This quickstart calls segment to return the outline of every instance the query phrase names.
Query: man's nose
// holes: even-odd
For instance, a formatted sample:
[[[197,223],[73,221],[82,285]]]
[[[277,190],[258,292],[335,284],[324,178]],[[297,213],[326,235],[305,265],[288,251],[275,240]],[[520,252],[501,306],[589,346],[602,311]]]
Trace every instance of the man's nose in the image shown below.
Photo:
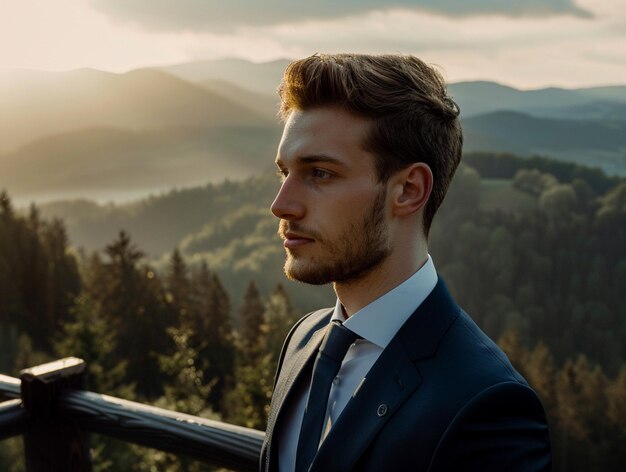
[[[288,176],[282,183],[280,188],[271,206],[271,211],[276,217],[287,220],[293,220],[303,218],[305,211],[305,209],[302,196],[294,182]]]

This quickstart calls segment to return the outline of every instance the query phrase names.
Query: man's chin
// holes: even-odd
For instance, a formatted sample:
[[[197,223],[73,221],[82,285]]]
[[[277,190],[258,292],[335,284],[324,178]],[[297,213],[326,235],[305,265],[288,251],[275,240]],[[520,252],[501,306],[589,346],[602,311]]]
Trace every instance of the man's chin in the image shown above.
[[[284,271],[287,279],[311,285],[325,285],[330,283],[334,280],[327,274],[322,272],[312,264],[302,264],[302,261],[294,261],[293,259],[289,259],[285,262]]]

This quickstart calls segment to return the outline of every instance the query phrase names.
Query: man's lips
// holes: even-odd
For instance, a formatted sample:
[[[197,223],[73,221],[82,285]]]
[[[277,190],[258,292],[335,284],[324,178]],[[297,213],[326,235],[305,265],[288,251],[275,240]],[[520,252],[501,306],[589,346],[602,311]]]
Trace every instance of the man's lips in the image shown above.
[[[290,249],[298,247],[314,242],[314,239],[305,236],[297,233],[289,232],[289,231],[282,234],[284,240],[283,247]]]

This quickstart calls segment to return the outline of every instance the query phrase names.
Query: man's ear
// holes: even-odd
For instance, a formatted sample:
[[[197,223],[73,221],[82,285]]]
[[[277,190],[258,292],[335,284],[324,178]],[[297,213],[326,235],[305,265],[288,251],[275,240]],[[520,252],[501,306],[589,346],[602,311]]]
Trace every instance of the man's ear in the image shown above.
[[[394,188],[393,213],[399,216],[408,216],[421,210],[425,205],[431,193],[433,184],[433,175],[429,166],[424,163],[415,163],[398,172],[393,178],[395,182]]]

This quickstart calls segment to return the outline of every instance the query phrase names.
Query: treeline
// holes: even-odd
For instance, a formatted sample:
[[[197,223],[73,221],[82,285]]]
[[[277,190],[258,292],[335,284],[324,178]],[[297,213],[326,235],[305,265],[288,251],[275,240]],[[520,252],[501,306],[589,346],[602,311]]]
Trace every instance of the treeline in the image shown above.
[[[52,358],[74,354],[88,360],[90,389],[262,429],[269,403],[275,360],[284,336],[297,315],[291,305],[304,306],[309,287],[276,286],[283,256],[275,235],[275,222],[260,209],[270,186],[264,184],[259,204],[231,212],[171,253],[156,269],[123,231],[102,252],[89,254],[69,249],[62,221],[42,221],[34,207],[27,216],[16,215],[6,194],[0,200],[0,341],[2,345],[0,372],[10,373]],[[469,165],[461,168],[431,231],[431,253],[439,272],[460,304],[508,353],[512,360],[539,393],[547,409],[553,442],[554,471],[619,470],[626,460],[626,325],[626,180],[613,179],[579,166],[544,163],[533,169],[505,155],[501,170],[489,170],[491,177],[508,178],[510,195],[521,195],[535,203],[528,208],[485,210],[482,175]],[[202,465],[97,437],[95,452],[98,470],[204,470]],[[0,470],[19,470],[15,441],[0,442]],[[230,205],[239,187],[249,200],[252,186],[247,181],[225,185]],[[216,186],[214,199],[221,198]]]
[[[546,410],[551,435],[554,471],[580,471],[621,470],[626,462],[626,452],[623,447],[626,442],[626,366],[623,366],[616,378],[609,378],[600,366],[592,362],[582,353],[574,359],[569,359],[559,368],[546,344],[540,340],[531,349],[521,344],[516,332],[512,330],[504,334],[498,342],[513,363],[539,395]]]
[[[485,212],[480,209],[480,175],[474,169],[464,168],[431,233],[432,253],[438,269],[459,302],[486,332],[499,341],[515,364],[539,393],[547,409],[553,443],[554,471],[619,470],[626,462],[626,355],[626,181],[619,181],[604,193],[594,189],[582,176],[566,181],[536,169],[519,169],[512,180],[512,190],[529,194],[536,199],[536,206],[525,210]]]
[[[103,255],[70,252],[62,223],[41,221],[34,207],[27,219],[16,215],[6,194],[2,194],[0,213],[0,341],[2,348],[1,373],[17,375],[20,369],[65,356],[82,357],[88,365],[88,389],[175,410],[259,429],[265,428],[275,366],[282,342],[296,316],[284,288],[278,284],[265,298],[251,280],[237,314],[232,312],[230,298],[219,277],[204,264],[189,268],[177,250],[173,251],[167,269],[160,275],[145,261],[144,255],[125,232],[105,248]],[[94,452],[95,470],[210,470],[209,466],[96,436]],[[0,470],[23,471],[23,454],[18,440],[0,442]]]
[[[513,179],[519,170],[536,170],[540,172],[550,174],[562,182],[569,182],[579,179],[583,180],[597,193],[604,193],[619,183],[621,179],[620,177],[609,177],[600,168],[593,168],[570,162],[556,160],[541,156],[523,157],[505,153],[473,152],[464,154],[463,162],[477,170],[483,178]]]
[[[517,330],[523,343],[529,346],[540,339],[545,341],[559,363],[583,353],[592,361],[598,363],[611,375],[616,375],[626,359],[626,239],[626,180],[621,181],[604,193],[597,194],[585,180],[560,181],[552,175],[535,170],[519,170],[512,182],[512,190],[527,193],[536,199],[536,205],[525,210],[519,209],[513,212],[480,210],[480,177],[473,169],[465,168],[430,233],[435,263],[457,299],[490,335],[497,337],[512,328]]]

